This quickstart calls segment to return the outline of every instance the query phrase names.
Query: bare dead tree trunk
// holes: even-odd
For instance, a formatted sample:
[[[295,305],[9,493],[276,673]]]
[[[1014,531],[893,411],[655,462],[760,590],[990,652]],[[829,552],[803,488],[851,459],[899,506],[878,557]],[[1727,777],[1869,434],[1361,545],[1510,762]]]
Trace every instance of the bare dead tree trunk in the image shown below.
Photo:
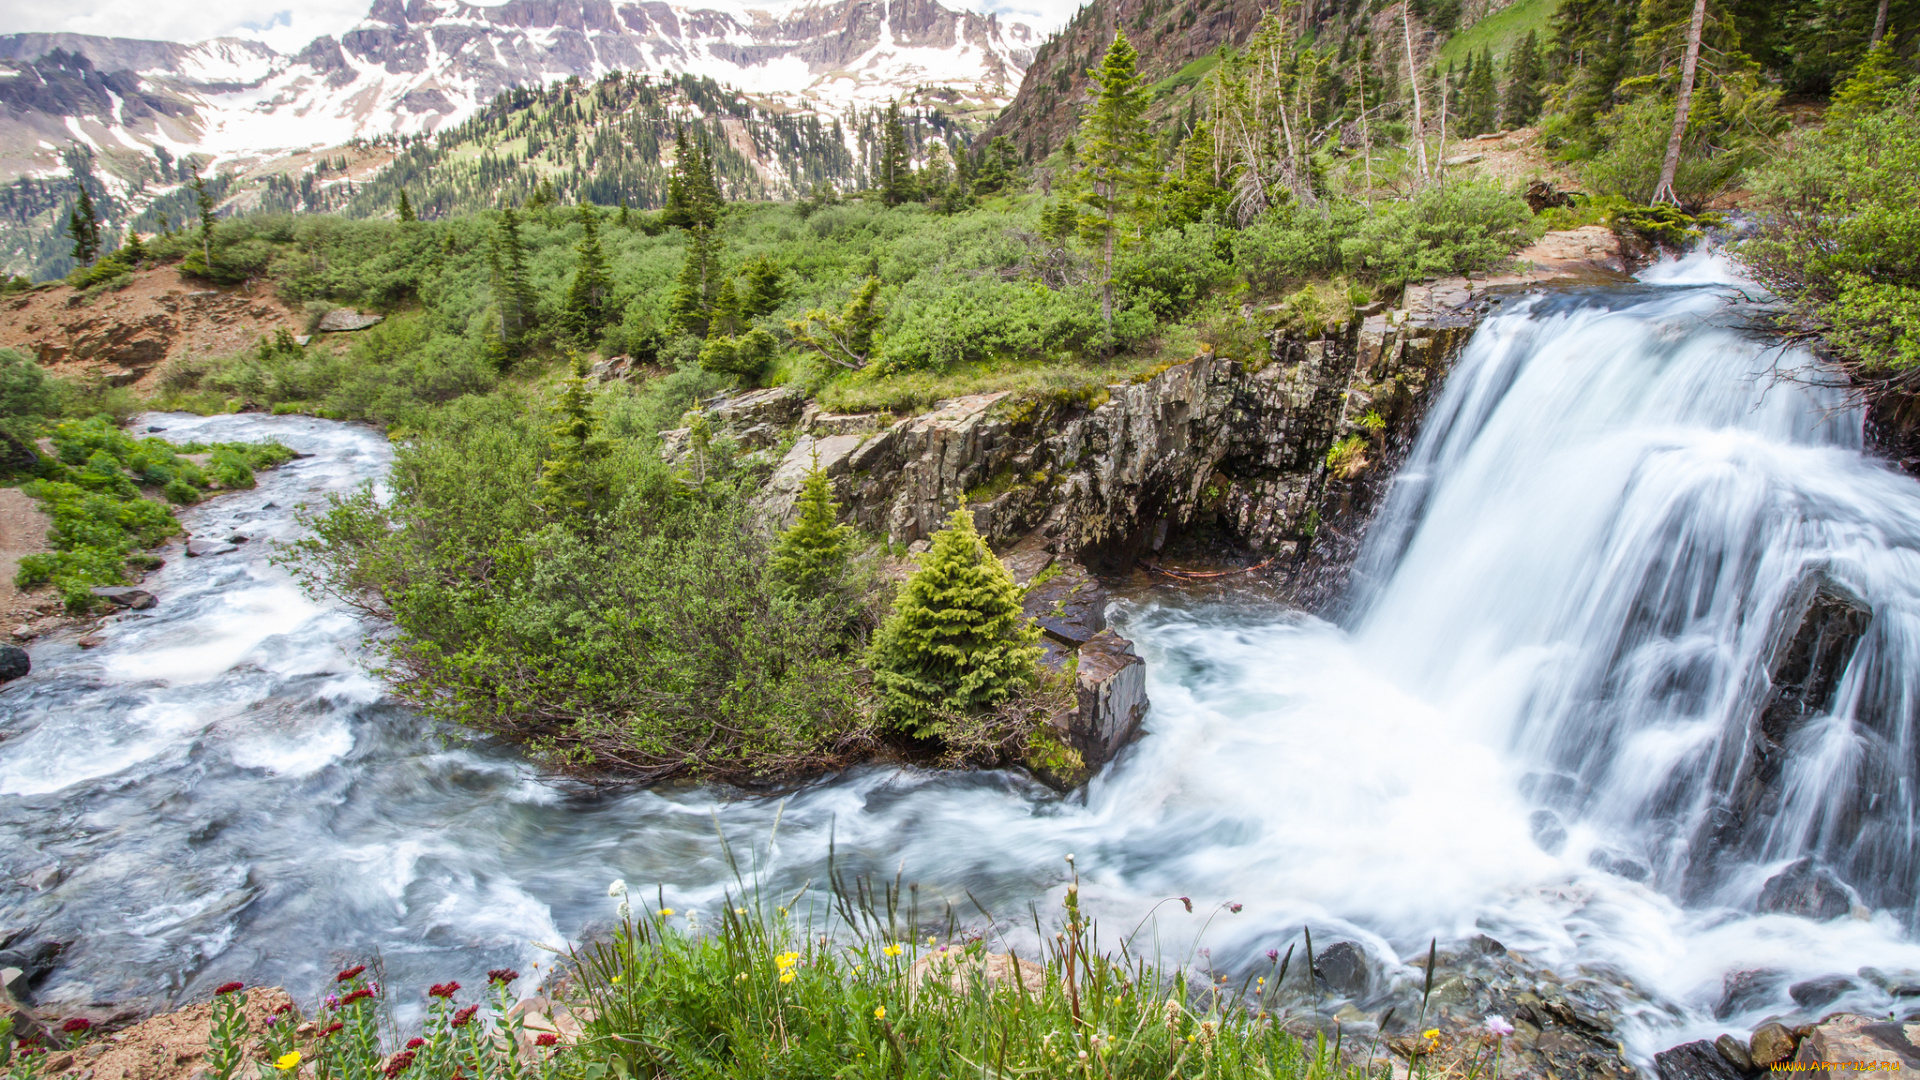
[[[1889,14],[1889,0],[1879,0],[1874,26],[1870,37],[1869,48],[1877,46],[1884,36]]]
[[[1413,100],[1412,137],[1415,143],[1419,176],[1422,182],[1428,179],[1430,170],[1427,153],[1418,70],[1415,59],[1412,40],[1409,5],[1402,3],[1403,39]]]
[[[1372,205],[1373,187],[1373,179],[1371,169],[1371,145],[1370,130],[1365,95],[1365,76],[1367,72],[1365,65],[1356,56],[1358,96],[1363,147],[1363,167],[1366,192],[1365,201],[1370,211]]]
[[[1707,0],[1695,0],[1687,41],[1687,46],[1682,68],[1681,82],[1676,101],[1675,119],[1659,181],[1650,201],[1655,204],[1665,202],[1678,207],[1679,201],[1673,187],[1688,121],[1692,94],[1694,88],[1706,10]]]

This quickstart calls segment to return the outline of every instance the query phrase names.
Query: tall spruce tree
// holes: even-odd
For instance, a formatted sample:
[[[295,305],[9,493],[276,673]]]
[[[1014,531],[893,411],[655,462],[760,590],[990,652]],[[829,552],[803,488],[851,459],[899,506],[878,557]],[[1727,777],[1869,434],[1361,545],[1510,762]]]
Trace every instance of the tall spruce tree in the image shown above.
[[[563,306],[565,329],[582,344],[591,342],[607,325],[616,320],[612,302],[612,283],[608,261],[601,246],[598,229],[598,215],[591,205],[583,203],[577,210],[583,236],[576,248],[577,256],[576,269]]]
[[[76,175],[78,194],[75,205],[69,213],[68,230],[73,240],[72,257],[83,266],[90,266],[99,255],[101,244],[99,215],[84,182]]]
[[[740,303],[741,314],[749,318],[755,318],[769,314],[785,299],[787,291],[782,268],[770,256],[762,255],[746,267],[746,289]]]
[[[1039,632],[1023,615],[1021,591],[1006,568],[977,534],[970,514],[963,506],[950,516],[947,527],[933,535],[931,548],[900,592],[893,610],[875,635],[866,659],[888,720],[898,728],[919,737],[936,736],[945,717],[978,712],[1010,700],[1033,684]]]
[[[397,219],[402,222],[413,222],[417,220],[417,216],[403,187],[399,192],[396,207]]]
[[[1540,54],[1537,31],[1530,31],[1509,56],[1507,86],[1504,93],[1501,111],[1501,123],[1508,128],[1524,126],[1538,119],[1543,103],[1544,60]]]
[[[794,523],[781,534],[774,546],[770,562],[772,572],[789,595],[817,598],[832,595],[844,581],[853,542],[853,529],[837,523],[838,508],[833,499],[828,478],[819,466],[817,452],[796,505],[798,514]]]
[[[207,190],[204,180],[196,170],[193,174],[189,187],[194,193],[200,224],[200,237],[202,249],[203,264],[208,271],[212,271],[213,263],[211,256],[211,239],[216,221],[214,200]]]
[[[881,156],[879,164],[879,178],[883,200],[887,206],[897,206],[915,199],[918,194],[912,163],[912,156],[898,102],[889,102],[883,121]]]
[[[575,520],[597,509],[605,487],[593,474],[591,464],[604,450],[596,438],[596,424],[591,409],[592,396],[588,381],[589,370],[585,358],[576,354],[572,358],[572,377],[565,381],[549,440],[548,450],[535,486],[536,501],[549,517],[556,520]]]
[[[520,236],[518,217],[512,206],[502,211],[490,253],[494,295],[499,312],[499,338],[513,355],[519,355],[524,348],[526,338],[535,327],[537,318],[536,297],[527,272],[525,248]]]
[[[675,162],[669,178],[666,203],[662,216],[663,224],[691,229],[715,227],[723,201],[715,179],[713,161],[703,139],[689,135],[682,127],[676,134]]]
[[[707,336],[712,303],[718,284],[718,241],[707,227],[695,227],[687,230],[688,243],[684,262],[668,302],[668,312],[671,322],[679,332],[703,338]]]
[[[1491,52],[1484,50],[1477,58],[1471,57],[1461,96],[1461,137],[1470,137],[1495,130],[1498,117],[1498,95]]]
[[[1102,261],[1102,317],[1109,328],[1113,319],[1113,282],[1118,238],[1124,223],[1138,211],[1149,184],[1147,168],[1153,138],[1143,118],[1149,99],[1138,74],[1138,55],[1121,30],[1117,32],[1099,67],[1087,72],[1098,89],[1081,122],[1084,144],[1080,151],[1080,200],[1089,212],[1083,219],[1083,229],[1098,242]]]

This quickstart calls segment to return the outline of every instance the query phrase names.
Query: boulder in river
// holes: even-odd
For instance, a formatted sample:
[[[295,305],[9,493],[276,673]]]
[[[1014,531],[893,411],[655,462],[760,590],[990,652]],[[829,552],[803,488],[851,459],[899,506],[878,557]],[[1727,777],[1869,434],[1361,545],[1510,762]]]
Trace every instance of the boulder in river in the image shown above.
[[[1655,1068],[1660,1080],[1744,1080],[1745,1074],[1727,1061],[1711,1042],[1700,1040],[1671,1048],[1655,1054]]]
[[[1789,996],[1799,1005],[1810,1012],[1820,1010],[1859,986],[1853,978],[1843,975],[1830,975],[1796,983],[1789,987]]]
[[[1776,1021],[1770,1021],[1759,1026],[1750,1036],[1748,1044],[1749,1057],[1757,1068],[1766,1068],[1776,1063],[1791,1059],[1796,1049],[1797,1041],[1791,1029]]]
[[[1754,1070],[1754,1064],[1746,1044],[1730,1034],[1722,1034],[1714,1040],[1714,1047],[1724,1060],[1742,1073],[1748,1073]]]
[[[1852,904],[1851,897],[1844,886],[1827,870],[1815,867],[1813,859],[1809,857],[1795,862],[1768,880],[1762,888],[1758,908],[1760,912],[1793,915],[1821,921],[1836,919],[1849,914]]]
[[[26,650],[14,645],[0,645],[0,683],[9,682],[29,674],[31,670],[31,660]]]
[[[1564,849],[1568,836],[1567,830],[1556,813],[1550,810],[1543,809],[1534,811],[1529,818],[1531,833],[1536,844],[1547,853],[1557,855]]]
[[[154,595],[146,590],[130,587],[119,587],[97,586],[90,589],[91,595],[106,600],[117,607],[139,610],[150,609],[156,605],[157,601]]]
[[[237,546],[230,541],[206,539],[195,539],[187,541],[186,554],[190,557],[208,557],[229,553],[237,550]]]
[[[1794,1061],[1805,1064],[1821,1064],[1829,1071],[1865,1071],[1868,1066],[1876,1066],[1875,1075],[1920,1076],[1920,1023],[1902,1023],[1853,1014],[1838,1014],[1818,1023],[1801,1042]]]
[[[1313,972],[1326,987],[1341,996],[1356,998],[1365,995],[1371,981],[1371,971],[1365,951],[1353,942],[1343,941],[1334,944],[1314,959]]]
[[[1773,969],[1750,969],[1731,972],[1724,977],[1722,995],[1714,1010],[1715,1019],[1724,1019],[1756,1007],[1773,998],[1786,977],[1784,972]]]

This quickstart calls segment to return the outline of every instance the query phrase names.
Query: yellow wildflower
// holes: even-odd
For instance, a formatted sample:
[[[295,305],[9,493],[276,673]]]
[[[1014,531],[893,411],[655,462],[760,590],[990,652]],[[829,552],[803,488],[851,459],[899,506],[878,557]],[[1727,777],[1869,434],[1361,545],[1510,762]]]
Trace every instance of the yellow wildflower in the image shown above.
[[[300,1063],[302,1059],[301,1053],[295,1049],[277,1059],[275,1063],[275,1068],[283,1072],[296,1068]]]
[[[873,1013],[876,1020],[884,1020],[886,1016],[886,1010],[884,1006],[878,1006]]]
[[[890,944],[883,948],[882,953],[889,957],[898,957],[903,951],[900,945],[896,944]]]
[[[790,951],[778,955],[774,958],[777,968],[783,971],[794,966],[801,955],[797,952]]]
[[[675,913],[675,909],[669,908],[662,908],[660,912],[661,918],[671,918]]]
[[[783,984],[790,983],[795,980],[796,974],[791,970],[785,970],[779,977],[779,982]]]

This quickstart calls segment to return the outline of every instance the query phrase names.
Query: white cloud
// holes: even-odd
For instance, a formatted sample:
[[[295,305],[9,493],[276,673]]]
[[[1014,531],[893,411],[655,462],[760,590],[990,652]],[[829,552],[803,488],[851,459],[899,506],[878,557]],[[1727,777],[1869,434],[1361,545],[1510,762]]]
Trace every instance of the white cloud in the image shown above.
[[[295,52],[317,36],[341,33],[363,18],[370,6],[370,0],[282,0],[267,11],[235,3],[200,0],[68,0],[60,5],[9,0],[0,4],[0,33],[39,31],[191,42],[219,36],[234,36],[258,40],[281,52]],[[944,0],[950,6],[1000,14],[1004,21],[1025,22],[1044,34],[1066,23],[1082,0]],[[669,0],[679,6],[700,7],[700,0]],[[469,0],[491,6],[489,0]]]

